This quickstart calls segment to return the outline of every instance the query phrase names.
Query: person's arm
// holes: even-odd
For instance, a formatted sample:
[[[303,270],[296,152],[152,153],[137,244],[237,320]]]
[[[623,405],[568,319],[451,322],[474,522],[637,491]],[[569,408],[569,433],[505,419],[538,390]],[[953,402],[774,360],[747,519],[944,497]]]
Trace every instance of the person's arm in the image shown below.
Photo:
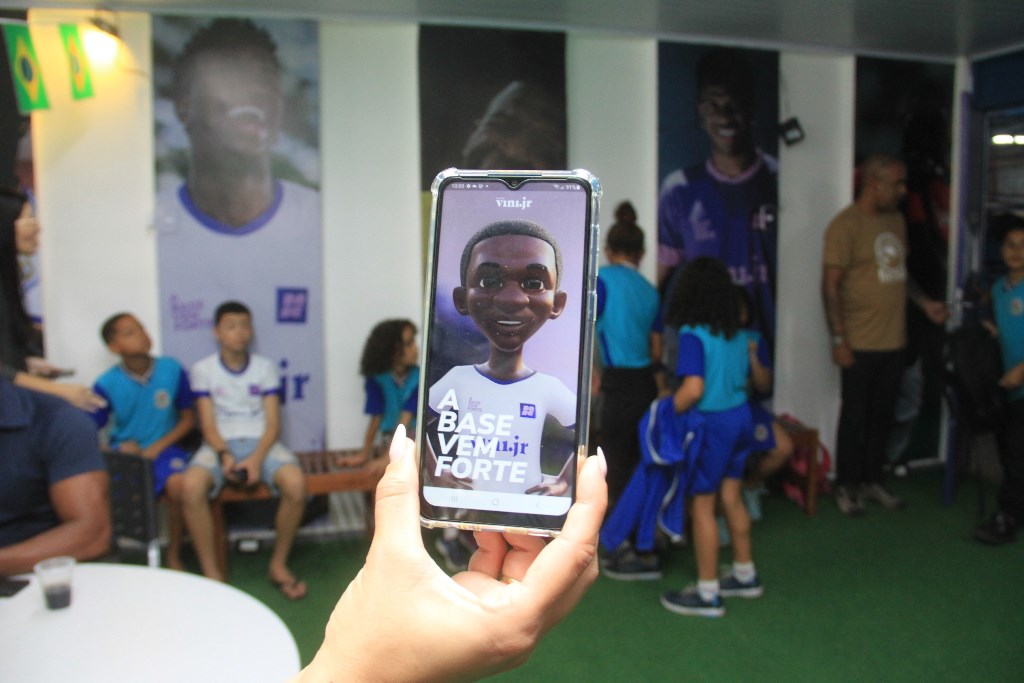
[[[382,415],[370,415],[364,437],[362,449],[354,454],[340,457],[336,461],[337,467],[358,467],[367,463],[371,458],[373,454],[373,445],[380,426]],[[406,426],[411,422],[411,414],[403,411],[400,415],[400,423]],[[404,415],[407,421],[402,420]]]
[[[768,394],[771,390],[773,378],[771,369],[762,363],[759,351],[759,341],[751,339],[748,344],[748,353],[751,372],[751,384],[757,393]]]
[[[108,495],[108,476],[105,471],[99,470],[75,475],[51,484],[49,490],[51,503],[60,522],[58,526],[24,541],[0,549],[0,575],[8,575],[32,571],[34,564],[40,560],[59,555],[70,555],[79,560],[91,559],[109,551],[111,542],[111,524]]]
[[[92,391],[89,387],[78,384],[57,382],[17,370],[13,378],[13,383],[20,387],[56,396],[85,411],[90,412],[106,406],[106,401]]]
[[[673,395],[673,408],[676,413],[683,413],[696,405],[704,394],[704,384],[705,361],[703,344],[693,333],[680,334],[676,375],[683,379]]]
[[[380,424],[382,419],[382,415],[377,414],[370,416],[364,436],[362,454],[364,460],[368,458],[372,451],[373,445],[380,428]]]
[[[673,406],[676,413],[682,413],[694,406],[698,403],[703,394],[704,388],[704,378],[696,375],[687,375],[683,380],[673,396]]]
[[[908,278],[907,283],[907,288],[908,298],[919,307],[932,322],[936,324],[942,324],[949,316],[948,308],[944,302],[935,300],[930,298],[926,294],[913,278]]]
[[[146,448],[142,450],[142,455],[150,459],[154,459],[164,450],[178,442],[193,430],[196,425],[196,412],[194,408],[185,408],[179,410],[178,420],[174,427],[161,438],[151,444]]]
[[[293,680],[298,683],[337,681],[470,681],[489,676],[525,663],[544,635],[571,611],[598,575],[597,536],[608,500],[604,478],[607,467],[603,454],[579,460],[577,500],[572,506],[560,535],[549,541],[528,535],[475,532],[478,549],[469,561],[469,570],[449,578],[425,551],[419,521],[415,444],[398,428],[390,452],[391,461],[376,491],[376,531],[363,569],[348,586],[331,615],[321,647],[311,663]]]
[[[997,384],[1003,388],[1009,390],[1015,389],[1024,385],[1024,361],[1006,371]]]
[[[846,339],[842,311],[840,292],[841,285],[844,275],[843,269],[833,265],[824,265],[822,279],[822,293],[827,323],[831,337],[831,349],[833,362],[841,368],[852,367],[854,360],[853,352]]]
[[[225,441],[220,434],[216,424],[215,409],[212,398],[207,395],[196,396],[196,409],[198,416],[200,429],[204,442],[210,446],[219,456],[221,466],[224,472],[229,472],[234,466],[234,454],[230,452]]]
[[[664,369],[662,362],[662,357],[664,345],[663,336],[662,332],[652,332],[649,337],[649,343],[651,366],[659,396],[664,394],[667,386]]]

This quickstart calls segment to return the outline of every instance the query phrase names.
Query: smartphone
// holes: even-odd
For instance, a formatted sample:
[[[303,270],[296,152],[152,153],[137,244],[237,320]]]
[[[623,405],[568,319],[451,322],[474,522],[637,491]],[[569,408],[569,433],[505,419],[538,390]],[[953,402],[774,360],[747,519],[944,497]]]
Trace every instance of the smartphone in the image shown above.
[[[29,580],[5,577],[0,577],[0,597],[12,597],[29,584]]]
[[[557,535],[575,498],[577,460],[587,454],[592,346],[596,304],[599,180],[587,171],[488,171],[447,169],[433,181],[416,437],[420,454],[421,523],[425,526],[508,531],[546,536]]]

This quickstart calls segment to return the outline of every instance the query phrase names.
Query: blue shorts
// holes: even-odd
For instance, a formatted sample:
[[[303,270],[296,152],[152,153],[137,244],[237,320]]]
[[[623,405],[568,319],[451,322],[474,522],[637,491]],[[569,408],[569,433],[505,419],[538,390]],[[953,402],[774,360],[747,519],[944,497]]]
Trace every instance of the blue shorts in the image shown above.
[[[776,417],[761,404],[753,401],[750,404],[752,420],[752,429],[749,436],[751,453],[766,453],[774,449],[777,445],[772,424]]]
[[[282,467],[290,464],[299,465],[296,456],[279,442],[275,442],[268,452],[261,465],[261,479],[276,497],[279,493],[274,481],[275,473]],[[208,444],[204,443],[191,460],[188,467],[200,467],[210,472],[214,480],[214,485],[209,495],[211,499],[216,497],[223,487],[225,480],[219,456]],[[227,446],[239,463],[250,456],[258,444],[258,439],[250,438],[226,439]]]
[[[173,444],[164,450],[155,459],[153,465],[153,476],[155,493],[158,497],[164,492],[167,480],[173,475],[184,471],[188,464],[191,453]]]
[[[694,495],[713,493],[718,491],[725,478],[743,479],[746,460],[750,452],[749,435],[752,429],[750,406],[745,403],[740,406],[722,411],[700,413],[705,420],[703,445],[698,454],[693,476],[688,490]]]

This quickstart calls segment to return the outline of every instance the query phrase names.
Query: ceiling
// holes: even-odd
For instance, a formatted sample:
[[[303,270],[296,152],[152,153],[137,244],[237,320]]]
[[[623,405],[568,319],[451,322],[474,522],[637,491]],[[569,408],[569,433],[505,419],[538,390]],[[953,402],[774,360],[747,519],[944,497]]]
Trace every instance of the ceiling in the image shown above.
[[[598,32],[772,48],[798,48],[886,56],[902,56],[946,60],[961,56],[985,56],[1024,47],[1024,4],[1019,0],[449,0],[287,0],[126,0],[106,0],[97,4],[75,0],[0,0],[0,7],[13,8],[39,7],[92,8],[98,5],[115,10],[199,14],[234,14],[420,22]]]

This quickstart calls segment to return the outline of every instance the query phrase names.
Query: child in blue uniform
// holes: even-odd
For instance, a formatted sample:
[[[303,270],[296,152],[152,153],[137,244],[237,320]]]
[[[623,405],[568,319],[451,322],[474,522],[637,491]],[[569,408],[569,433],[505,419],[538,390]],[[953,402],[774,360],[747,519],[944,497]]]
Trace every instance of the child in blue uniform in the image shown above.
[[[419,349],[416,340],[417,327],[408,319],[389,319],[378,323],[372,330],[364,346],[360,362],[360,372],[365,379],[364,387],[366,398],[364,411],[369,418],[362,449],[357,455],[339,459],[338,466],[359,466],[366,463],[373,455],[373,447],[379,435],[388,441],[399,423],[411,431],[416,408],[419,379],[418,357]]]
[[[1024,222],[1016,219],[1005,228],[1000,253],[1008,272],[995,282],[991,290],[995,322],[995,329],[1000,343],[1004,373],[997,384],[1006,391],[1007,405],[1003,425],[998,436],[999,456],[1004,475],[997,497],[997,509],[990,519],[976,528],[974,536],[979,541],[994,545],[999,545],[1015,541],[1019,527],[1024,523]]]
[[[697,456],[692,480],[688,484],[691,501],[691,516],[698,575],[696,586],[663,594],[661,602],[666,609],[681,614],[714,617],[724,616],[723,596],[759,597],[763,590],[752,561],[749,517],[741,496],[742,480],[748,451],[751,417],[747,394],[748,375],[750,370],[748,336],[739,333],[739,301],[734,292],[728,270],[720,260],[700,256],[687,264],[671,296],[668,311],[668,322],[680,328],[677,374],[682,380],[672,399],[677,413],[696,408],[704,419],[704,443]],[[715,519],[716,501],[719,497],[732,539],[734,557],[733,570],[719,580],[718,573],[719,538]]]
[[[747,335],[750,366],[749,401],[752,419],[751,444],[751,454],[747,464],[743,495],[751,521],[759,521],[762,516],[760,500],[764,482],[786,464],[793,452],[793,442],[782,425],[765,405],[771,394],[773,381],[772,361],[767,342],[759,331],[749,328],[750,315],[753,305],[747,290],[738,284],[733,287],[740,301],[740,334]]]
[[[183,569],[180,558],[182,473],[189,460],[191,454],[179,445],[180,441],[196,428],[197,422],[193,395],[186,372],[174,358],[150,356],[151,340],[141,323],[129,313],[119,313],[110,317],[101,327],[101,336],[111,352],[121,356],[121,362],[108,370],[95,381],[94,392],[107,401],[107,406],[92,415],[101,428],[112,418],[108,448],[124,453],[134,453],[153,461],[154,482],[157,496],[166,492],[170,510],[170,536],[166,555],[168,567]]]

